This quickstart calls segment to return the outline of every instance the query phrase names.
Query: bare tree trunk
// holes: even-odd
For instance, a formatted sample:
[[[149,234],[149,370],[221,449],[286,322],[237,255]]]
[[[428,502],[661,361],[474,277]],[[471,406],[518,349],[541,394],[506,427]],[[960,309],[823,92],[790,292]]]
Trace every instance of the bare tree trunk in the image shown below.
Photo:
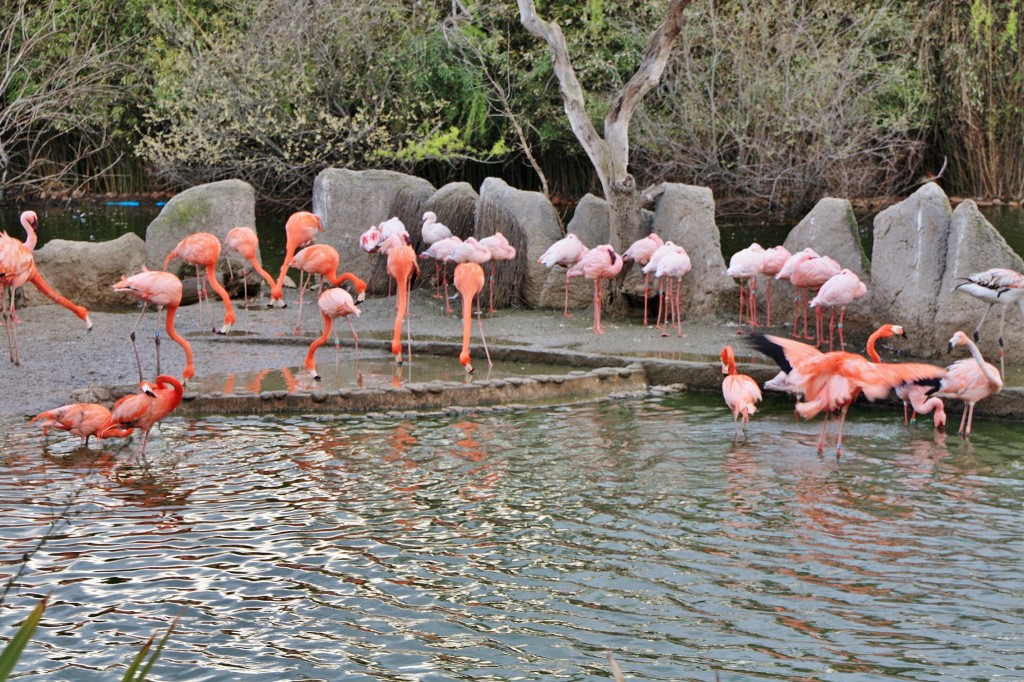
[[[658,83],[665,68],[673,43],[680,30],[683,12],[692,0],[670,0],[663,23],[651,34],[643,60],[634,75],[618,94],[605,119],[603,139],[586,114],[584,91],[571,64],[564,36],[559,25],[538,18],[533,0],[517,0],[522,25],[532,34],[544,40],[548,44],[570,126],[595,168],[609,207],[611,232],[610,243],[619,253],[640,236],[640,202],[633,176],[629,172],[629,125],[633,114],[644,96]]]

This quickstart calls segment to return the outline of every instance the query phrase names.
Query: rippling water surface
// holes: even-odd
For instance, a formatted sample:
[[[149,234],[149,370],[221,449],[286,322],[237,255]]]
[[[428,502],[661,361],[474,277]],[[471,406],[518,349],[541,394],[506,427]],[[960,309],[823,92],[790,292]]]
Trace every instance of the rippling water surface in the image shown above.
[[[52,602],[17,671],[24,680],[114,680],[146,638],[182,614],[152,680],[609,680],[608,650],[633,680],[889,680],[1011,680],[1024,676],[1024,469],[1018,446],[1024,427],[978,422],[972,442],[904,427],[899,416],[885,409],[854,408],[843,459],[815,454],[818,424],[799,423],[781,400],[756,417],[747,440],[734,441],[731,417],[713,396],[686,396],[395,421],[242,418],[170,419],[154,432],[145,462],[133,459],[132,444],[105,442],[85,450],[63,434],[44,439],[21,425],[0,436],[0,574],[5,580],[31,555],[0,608],[4,638],[43,594]]]

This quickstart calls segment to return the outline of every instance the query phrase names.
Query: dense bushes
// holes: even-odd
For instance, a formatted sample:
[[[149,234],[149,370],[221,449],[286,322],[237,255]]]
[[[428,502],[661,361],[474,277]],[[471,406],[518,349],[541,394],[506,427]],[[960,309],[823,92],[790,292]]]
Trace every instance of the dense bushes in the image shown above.
[[[0,121],[0,188],[10,195],[56,191],[137,191],[180,187],[223,177],[243,177],[266,198],[306,203],[313,177],[325,166],[384,167],[419,173],[435,182],[502,174],[519,186],[542,186],[542,176],[554,194],[597,191],[589,165],[567,123],[545,45],[521,28],[515,3],[473,0],[361,1],[52,0],[44,5],[23,0],[0,9],[0,48],[15,57],[1,74],[4,98]],[[633,171],[641,184],[663,180],[709,185],[719,198],[756,210],[802,212],[822,195],[858,196],[905,192],[929,166],[951,157],[947,180],[961,193],[1019,197],[1024,191],[1024,124],[1019,14],[1010,0],[886,2],[699,0],[691,6],[669,70],[633,125]],[[662,1],[551,0],[541,8],[546,18],[560,21],[594,121],[604,118],[610,98],[637,67],[650,30],[665,12]]]

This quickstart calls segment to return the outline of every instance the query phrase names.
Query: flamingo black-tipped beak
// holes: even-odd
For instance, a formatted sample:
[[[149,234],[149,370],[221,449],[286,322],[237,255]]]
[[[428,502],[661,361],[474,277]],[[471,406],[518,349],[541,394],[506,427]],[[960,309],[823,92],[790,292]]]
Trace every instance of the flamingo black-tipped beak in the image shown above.
[[[947,344],[947,353],[951,353],[954,347],[954,344],[950,342],[950,343]]]
[[[313,377],[314,380],[318,382],[322,380],[322,379],[321,375],[317,374],[316,373]]]

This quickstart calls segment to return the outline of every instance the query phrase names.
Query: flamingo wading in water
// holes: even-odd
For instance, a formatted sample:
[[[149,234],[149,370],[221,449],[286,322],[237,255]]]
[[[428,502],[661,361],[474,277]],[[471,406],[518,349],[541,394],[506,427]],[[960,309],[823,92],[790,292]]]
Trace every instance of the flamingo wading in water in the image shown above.
[[[151,383],[141,381],[139,393],[126,396],[117,401],[111,411],[111,416],[100,430],[101,434],[116,429],[138,429],[142,434],[136,452],[137,458],[144,455],[150,431],[155,424],[173,411],[180,403],[183,396],[183,385],[176,377],[169,375],[160,375]]]
[[[403,322],[408,310],[408,302],[412,278],[419,270],[416,253],[405,237],[401,235],[395,235],[386,242],[387,272],[396,281],[398,302],[391,347],[397,365],[403,364],[402,333]]]
[[[947,367],[947,371],[935,396],[942,398],[949,398],[963,401],[964,408],[958,433],[970,437],[974,408],[979,401],[993,394],[1000,392],[1003,384],[1000,374],[992,364],[985,361],[975,343],[963,331],[957,331],[948,342],[948,352],[961,345],[967,346],[972,357],[960,360]]]
[[[113,427],[103,430],[111,416],[111,411],[105,406],[95,403],[75,403],[42,412],[31,419],[29,423],[41,421],[44,437],[50,428],[55,428],[66,431],[81,438],[83,446],[87,446],[90,437],[95,436],[96,438],[127,437],[132,434],[133,428],[119,428]]]
[[[466,368],[466,373],[474,372],[470,359],[470,341],[472,325],[473,301],[482,291],[485,279],[483,268],[479,263],[471,261],[458,263],[454,272],[454,283],[462,298],[463,330],[463,341],[459,359],[461,364]],[[493,366],[490,359],[483,333],[483,323],[478,316],[481,337],[483,341],[489,368]]]
[[[741,417],[744,434],[746,434],[749,418],[757,411],[756,404],[762,400],[762,395],[758,384],[749,376],[737,372],[734,350],[731,345],[726,345],[721,352],[722,373],[726,375],[723,381],[722,388],[723,396],[727,405],[732,412],[736,428],[735,438],[739,436],[740,422]]]
[[[350,293],[341,288],[334,287],[326,290],[318,296],[318,303],[323,319],[323,330],[321,336],[314,340],[309,346],[305,361],[305,367],[318,382],[321,378],[317,372],[315,362],[315,352],[320,346],[324,345],[332,331],[333,321],[340,317],[344,317],[351,329],[355,345],[356,355],[358,362],[358,335],[349,315],[360,316],[360,311]],[[335,330],[335,344],[338,345],[338,338]]]
[[[798,415],[809,420],[822,411],[827,412],[818,443],[818,453],[823,452],[828,415],[835,411],[841,412],[836,449],[837,458],[841,454],[843,429],[848,408],[862,392],[869,400],[883,400],[894,387],[904,383],[925,382],[933,383],[947,374],[944,368],[921,363],[876,364],[859,355],[843,351],[822,353],[815,347],[798,341],[754,332],[749,338],[753,347],[776,362],[786,375],[785,382],[791,391],[803,396],[796,406]]]

